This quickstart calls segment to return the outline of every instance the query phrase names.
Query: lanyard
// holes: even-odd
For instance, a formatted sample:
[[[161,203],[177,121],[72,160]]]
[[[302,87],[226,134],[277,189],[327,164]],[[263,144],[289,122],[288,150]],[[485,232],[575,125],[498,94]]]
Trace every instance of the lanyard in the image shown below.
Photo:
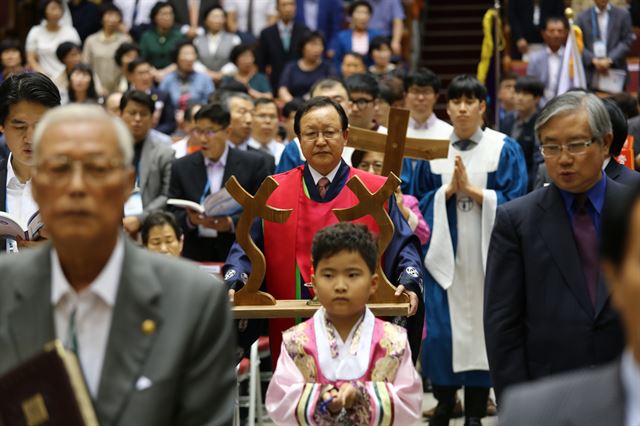
[[[203,204],[205,199],[208,194],[210,190],[211,184],[210,186],[210,182],[207,178],[207,181],[202,194],[200,198],[200,204]]]
[[[597,21],[597,16],[595,7],[593,8],[592,9],[592,29],[594,40],[602,40],[602,36],[600,34],[599,27]]]

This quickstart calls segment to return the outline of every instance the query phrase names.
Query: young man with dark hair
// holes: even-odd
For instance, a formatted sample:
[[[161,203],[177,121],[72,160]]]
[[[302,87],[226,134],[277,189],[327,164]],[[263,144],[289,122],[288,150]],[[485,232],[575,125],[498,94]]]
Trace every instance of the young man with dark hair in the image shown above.
[[[433,426],[448,426],[455,404],[455,393],[461,386],[465,386],[465,425],[478,426],[486,413],[488,393],[491,386],[482,323],[484,262],[497,206],[526,193],[527,173],[521,148],[515,141],[498,132],[480,127],[486,107],[487,90],[476,78],[465,75],[454,77],[448,88],[447,111],[454,127],[449,138],[451,143],[448,158],[420,162],[415,170],[414,193],[419,194],[421,210],[432,232],[431,240],[426,248],[425,305],[428,332],[423,348],[423,375],[431,380],[438,404],[430,423]]]
[[[499,103],[499,117],[500,121],[504,120],[506,116],[514,111],[515,84],[519,76],[512,71],[501,76],[497,98]]]
[[[422,68],[405,76],[404,80],[405,102],[405,107],[410,110],[410,115],[407,136],[428,139],[448,139],[452,129],[449,124],[437,118],[433,110],[438,98],[441,87],[441,81],[434,72],[426,68]],[[412,194],[410,189],[416,167],[420,160],[404,159],[401,177],[403,193]]]
[[[283,152],[285,148],[284,144],[276,141],[278,129],[278,108],[276,102],[272,99],[261,98],[254,102],[254,110],[251,136],[249,140],[249,146],[266,153],[274,157],[276,168],[279,163]]]
[[[515,106],[515,114],[510,114],[500,124],[500,131],[516,140],[520,145],[523,151],[527,168],[528,176],[528,191],[532,190],[534,184],[538,166],[543,160],[539,152],[539,144],[535,132],[534,127],[538,114],[538,106],[544,94],[544,84],[534,77],[525,76],[520,78],[516,81],[514,102]]]
[[[351,126],[365,129],[377,131],[379,127],[375,120],[380,92],[378,83],[374,77],[368,74],[356,74],[345,79],[345,84],[349,93],[349,117]],[[386,133],[386,129],[380,129],[382,133]]]
[[[9,213],[18,218],[24,223],[39,209],[31,194],[32,180],[33,157],[32,148],[34,128],[43,115],[50,109],[60,105],[61,101],[59,91],[52,81],[42,73],[24,73],[9,76],[0,86],[0,130],[3,134],[10,153],[8,159],[0,161],[0,210]],[[0,238],[0,252],[8,251],[15,252],[24,247],[31,246],[32,242]]]
[[[388,117],[391,107],[404,107],[404,101],[405,95],[402,79],[392,77],[392,79],[380,81],[379,85],[380,93],[380,97],[378,105],[378,110],[376,116],[376,121],[383,126],[388,127]]]
[[[153,114],[155,110],[155,103],[150,95],[138,90],[132,90],[123,94],[120,104],[120,116],[127,126],[134,140],[134,158],[133,163],[136,173],[135,188],[125,207],[123,223],[125,230],[131,234],[136,234],[139,230],[144,219],[149,212],[164,207],[167,197],[171,172],[171,164],[174,158],[174,152],[169,145],[158,141],[150,132],[153,122]]]
[[[262,156],[254,152],[247,152],[229,147],[227,141],[230,130],[230,114],[222,105],[213,103],[201,108],[195,115],[195,125],[192,132],[197,139],[202,150],[176,160],[172,166],[171,181],[169,188],[169,198],[174,198],[190,200],[201,204],[209,194],[214,194],[223,189],[226,182],[231,176],[235,176],[243,187],[253,195],[270,172]],[[235,238],[234,230],[240,215],[211,217],[194,211],[180,208],[171,208],[185,234],[183,256],[198,261],[224,261]]]
[[[357,174],[370,191],[375,191],[385,182],[385,178],[350,167],[341,159],[349,132],[347,114],[338,103],[327,97],[319,97],[310,99],[296,114],[294,129],[298,136],[306,162],[301,166],[273,177],[280,184],[269,198],[268,204],[276,208],[293,208],[292,214],[284,224],[256,220],[251,231],[253,240],[261,246],[266,258],[266,289],[277,299],[310,299],[312,293],[302,284],[311,281],[311,239],[316,232],[325,227],[337,223],[338,219],[332,212],[334,208],[350,208],[358,202],[346,184],[349,179]],[[419,252],[419,242],[397,207],[395,195],[390,197],[386,206],[395,227],[391,241],[384,254],[383,263],[386,275],[397,287],[396,295],[406,291],[410,298],[410,308],[412,317],[407,319],[413,354],[417,353],[422,334],[423,317],[421,313],[421,262]],[[234,244],[224,267],[225,276],[231,295],[245,284],[243,277],[251,272],[251,266],[246,254],[238,244]],[[282,339],[281,332],[294,324],[292,320],[269,320],[272,359],[277,360]],[[369,215],[354,222],[367,224],[373,230],[378,229]]]

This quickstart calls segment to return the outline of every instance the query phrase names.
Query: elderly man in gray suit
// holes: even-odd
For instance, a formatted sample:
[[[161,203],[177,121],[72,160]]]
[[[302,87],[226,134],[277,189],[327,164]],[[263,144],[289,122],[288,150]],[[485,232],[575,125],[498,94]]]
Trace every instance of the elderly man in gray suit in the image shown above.
[[[565,18],[551,16],[545,22],[542,32],[545,48],[535,52],[530,55],[527,67],[527,75],[534,77],[545,84],[544,96],[542,99],[541,106],[554,97],[557,93],[558,82],[563,58],[564,46],[567,39],[569,28],[568,22]]]
[[[38,202],[43,220],[48,224],[52,243],[12,256],[0,257],[0,375],[42,350],[46,343],[57,338],[77,353],[100,424],[113,426],[230,425],[233,413],[235,388],[233,324],[225,292],[221,284],[184,261],[154,254],[136,247],[120,230],[123,205],[129,196],[135,177],[131,136],[121,121],[96,106],[72,105],[53,110],[45,115],[34,133],[33,196]]]
[[[135,168],[135,179],[134,190],[125,204],[123,224],[126,231],[132,234],[137,233],[146,215],[153,210],[164,208],[168,197],[172,163],[175,153],[173,149],[168,145],[155,139],[150,132],[153,125],[153,114],[155,110],[155,103],[150,95],[142,91],[136,90],[130,90],[123,95],[120,102],[120,113],[133,138],[133,164]]]
[[[583,59],[589,88],[594,89],[593,80],[595,75],[604,76],[612,69],[621,70],[628,74],[626,58],[634,39],[631,22],[631,16],[627,10],[609,4],[609,0],[594,0],[594,6],[583,11],[578,15],[575,22],[582,29],[584,42]]]
[[[620,359],[606,366],[554,377],[537,383],[519,386],[508,390],[499,419],[501,425],[537,426],[541,425],[548,426],[577,425],[584,426],[640,426],[640,309],[640,275],[638,259],[640,252],[640,188],[636,187],[619,198],[604,211],[601,252],[606,280],[611,290],[613,304],[620,314],[627,336],[627,349]]]

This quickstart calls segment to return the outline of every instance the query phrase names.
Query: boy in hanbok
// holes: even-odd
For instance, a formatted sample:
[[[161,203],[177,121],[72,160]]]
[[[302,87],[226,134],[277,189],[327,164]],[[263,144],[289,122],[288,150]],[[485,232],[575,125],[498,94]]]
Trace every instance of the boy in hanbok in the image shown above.
[[[322,306],[312,318],[285,331],[279,359],[267,392],[266,408],[274,423],[285,425],[371,425],[412,425],[421,417],[422,383],[412,364],[410,348],[403,328],[375,318],[366,305],[370,296],[376,291],[379,277],[375,272],[378,252],[374,238],[364,225],[339,223],[320,230],[313,239],[312,258],[314,273],[312,277],[313,288]]]

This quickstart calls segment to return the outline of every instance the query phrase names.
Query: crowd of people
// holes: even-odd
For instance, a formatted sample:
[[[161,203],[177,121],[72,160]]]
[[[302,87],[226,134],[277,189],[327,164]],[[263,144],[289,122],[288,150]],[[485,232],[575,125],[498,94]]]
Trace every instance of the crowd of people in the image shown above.
[[[477,426],[500,405],[500,424],[562,424],[565,419],[583,419],[582,424],[637,425],[637,380],[640,375],[637,254],[640,174],[628,166],[639,153],[632,142],[639,114],[638,100],[624,92],[597,97],[598,76],[620,67],[618,55],[626,55],[630,42],[624,33],[613,35],[613,21],[628,22],[628,12],[599,0],[583,14],[593,17],[583,35],[589,86],[558,93],[560,61],[570,28],[563,17],[548,15],[543,25],[544,50],[531,49],[527,75],[504,74],[499,88],[499,129],[488,118],[488,89],[474,76],[458,75],[445,85],[429,68],[408,69],[399,60],[402,11],[399,0],[352,0],[348,5],[349,28],[325,7],[342,6],[337,0],[195,1],[115,1],[76,9],[81,2],[42,1],[42,23],[30,31],[24,48],[13,38],[0,41],[0,125],[3,147],[0,169],[0,209],[25,224],[38,212],[42,226],[32,233],[1,236],[0,266],[0,377],[57,338],[78,356],[99,421],[105,424],[231,424],[234,408],[235,366],[258,336],[268,334],[273,372],[265,408],[277,424],[410,424],[422,418],[423,385],[429,385],[438,404],[426,413],[432,426],[447,426],[452,417],[465,416],[465,425]],[[381,230],[371,214],[341,225],[333,210],[354,207],[359,201],[346,182],[356,176],[372,194],[384,185],[384,154],[347,147],[352,127],[387,134],[390,107],[409,109],[407,138],[450,141],[447,157],[430,160],[403,158],[400,187],[381,206],[394,224],[391,240],[382,253],[375,242]],[[318,299],[322,306],[310,320],[233,321],[229,305],[246,283],[254,265],[234,234],[242,212],[224,187],[232,176],[252,195],[269,175],[279,184],[267,200],[270,207],[292,211],[283,224],[256,217],[249,234],[267,261],[263,289],[278,299]],[[408,314],[381,321],[365,305],[381,280],[381,272],[409,302]],[[601,379],[620,400],[605,407],[624,411],[628,422],[603,423],[605,403],[580,406],[581,387]],[[533,386],[527,383],[596,365],[603,368],[572,376],[565,386],[553,378]],[[198,270],[197,263],[221,264],[221,281]],[[443,92],[447,121],[433,112]],[[549,410],[565,413],[550,421]]]

